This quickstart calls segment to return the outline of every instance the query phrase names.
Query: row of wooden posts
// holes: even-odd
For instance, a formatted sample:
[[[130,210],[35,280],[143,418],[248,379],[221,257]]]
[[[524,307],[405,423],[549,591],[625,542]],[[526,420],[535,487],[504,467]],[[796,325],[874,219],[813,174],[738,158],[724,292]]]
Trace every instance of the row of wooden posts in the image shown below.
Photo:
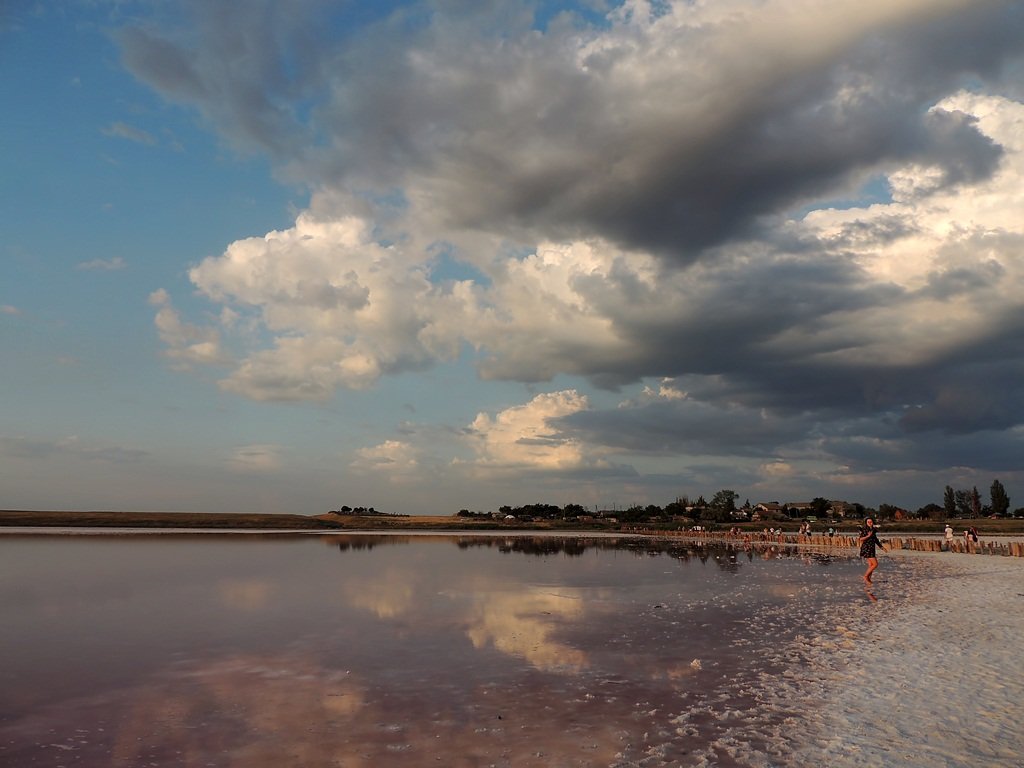
[[[803,535],[786,533],[766,534],[760,532],[732,534],[719,531],[694,531],[690,530],[668,531],[641,528],[638,532],[652,535],[685,538],[736,544],[771,544],[812,546],[816,548],[850,548],[858,546],[858,537],[839,533],[832,536],[824,534]],[[941,538],[887,537],[883,534],[880,538],[886,548],[932,552],[945,552],[1024,557],[1024,542],[1018,541],[1001,542],[997,539],[989,539],[976,542],[966,541],[961,537],[954,538],[949,544]]]

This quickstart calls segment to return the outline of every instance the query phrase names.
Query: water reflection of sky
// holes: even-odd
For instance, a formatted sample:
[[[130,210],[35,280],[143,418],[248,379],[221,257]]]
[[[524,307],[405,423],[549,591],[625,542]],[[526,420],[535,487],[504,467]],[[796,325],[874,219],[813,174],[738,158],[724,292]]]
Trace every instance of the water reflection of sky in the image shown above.
[[[715,747],[732,718],[754,708],[766,675],[775,674],[799,633],[825,609],[855,595],[857,563],[720,549],[689,549],[644,540],[381,536],[197,537],[0,537],[0,642],[5,650],[0,672],[0,765],[65,765],[157,764],[190,766],[351,765],[579,765],[630,765],[655,758],[682,765]]]

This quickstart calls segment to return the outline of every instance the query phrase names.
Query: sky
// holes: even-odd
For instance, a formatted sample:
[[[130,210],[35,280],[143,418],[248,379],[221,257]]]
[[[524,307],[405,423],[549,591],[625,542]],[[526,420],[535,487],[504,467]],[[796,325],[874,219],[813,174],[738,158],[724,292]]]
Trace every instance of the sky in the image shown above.
[[[1024,4],[1007,0],[576,0],[270,1],[74,0],[58,3],[6,0],[0,14],[0,508],[321,513],[347,505],[405,514],[443,514],[541,502],[618,509],[734,490],[744,502],[832,499],[915,508],[942,500],[943,487],[988,489],[999,478],[1017,508],[1024,496]]]

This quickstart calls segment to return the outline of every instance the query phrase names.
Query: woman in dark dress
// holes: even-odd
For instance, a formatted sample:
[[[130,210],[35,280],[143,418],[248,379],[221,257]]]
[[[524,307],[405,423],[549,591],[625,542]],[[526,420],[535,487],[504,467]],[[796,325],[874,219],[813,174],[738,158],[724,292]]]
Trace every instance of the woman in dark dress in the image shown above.
[[[860,557],[867,560],[868,566],[866,571],[863,576],[866,584],[871,585],[872,581],[871,577],[878,564],[876,554],[876,547],[881,547],[884,552],[885,548],[881,543],[877,537],[877,529],[874,527],[872,518],[867,518],[864,525],[861,530],[858,541],[860,545]]]

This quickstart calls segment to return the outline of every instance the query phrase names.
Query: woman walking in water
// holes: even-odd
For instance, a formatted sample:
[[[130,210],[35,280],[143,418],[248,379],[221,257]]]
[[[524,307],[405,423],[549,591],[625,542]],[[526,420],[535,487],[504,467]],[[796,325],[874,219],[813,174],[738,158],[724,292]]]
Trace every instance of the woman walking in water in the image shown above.
[[[885,548],[877,537],[877,531],[871,518],[866,518],[865,523],[860,532],[858,541],[860,545],[860,557],[867,560],[868,566],[863,576],[867,585],[871,585],[872,581],[871,576],[877,567],[878,563],[876,555],[876,546],[881,547],[884,552]]]

